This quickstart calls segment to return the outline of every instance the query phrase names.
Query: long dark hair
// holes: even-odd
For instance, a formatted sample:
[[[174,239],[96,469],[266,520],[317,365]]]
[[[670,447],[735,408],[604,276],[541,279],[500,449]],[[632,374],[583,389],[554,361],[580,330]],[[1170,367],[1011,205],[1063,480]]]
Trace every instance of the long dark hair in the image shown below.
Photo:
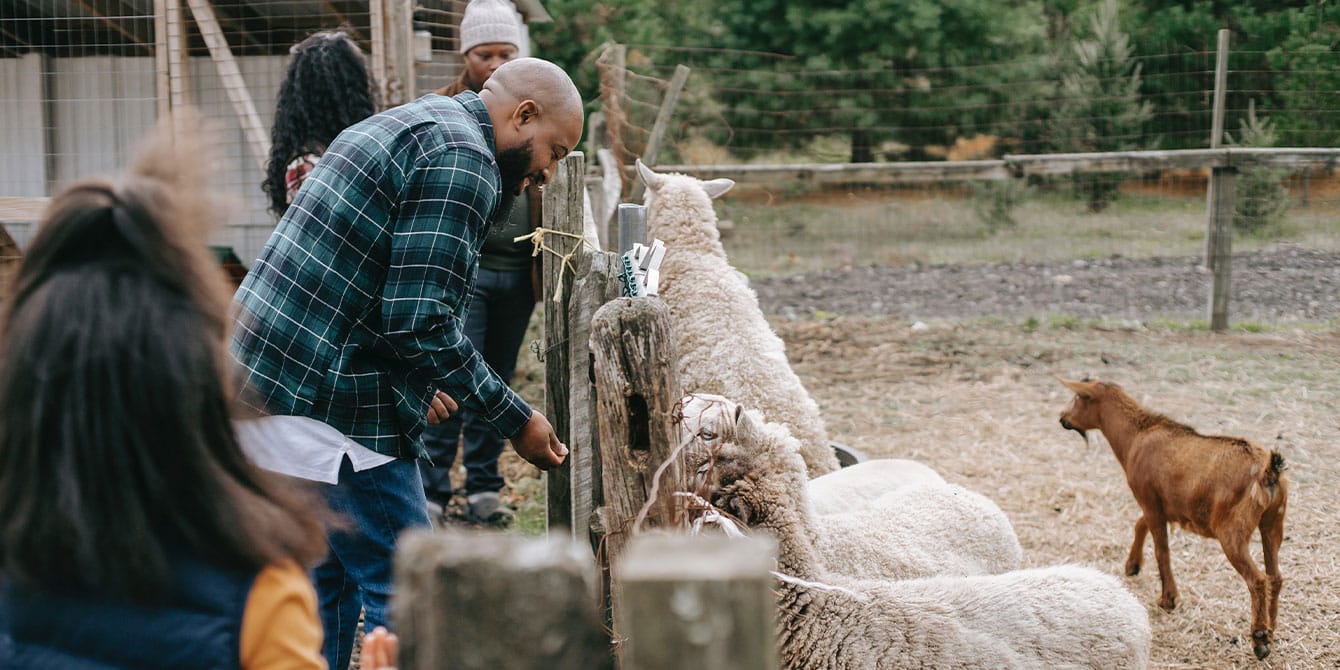
[[[341,131],[376,112],[376,100],[365,57],[348,33],[339,29],[314,33],[291,48],[292,58],[279,90],[271,135],[271,149],[262,186],[270,201],[270,211],[280,216],[287,207],[285,179],[286,166],[295,158],[307,153],[322,153]]]
[[[17,274],[13,295],[0,320],[0,574],[18,585],[41,590],[76,589],[152,602],[166,595],[174,561],[184,555],[229,568],[252,569],[289,559],[309,565],[325,553],[324,529],[310,495],[253,466],[240,450],[232,423],[234,402],[226,353],[228,293],[224,277],[203,243],[206,226],[221,208],[204,194],[205,165],[200,146],[179,135],[175,144],[164,126],[121,181],[82,181],[53,198]]]

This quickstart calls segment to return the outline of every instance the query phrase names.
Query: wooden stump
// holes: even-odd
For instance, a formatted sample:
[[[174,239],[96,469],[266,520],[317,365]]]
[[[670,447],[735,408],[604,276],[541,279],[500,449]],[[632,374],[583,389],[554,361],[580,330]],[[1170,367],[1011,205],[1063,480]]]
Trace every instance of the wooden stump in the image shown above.
[[[602,670],[614,668],[608,635],[604,631],[596,594],[596,570],[587,547],[564,534],[535,539],[501,533],[427,532],[411,532],[401,539],[395,562],[395,594],[392,600],[393,618],[401,646],[399,666],[402,670],[497,670]]]

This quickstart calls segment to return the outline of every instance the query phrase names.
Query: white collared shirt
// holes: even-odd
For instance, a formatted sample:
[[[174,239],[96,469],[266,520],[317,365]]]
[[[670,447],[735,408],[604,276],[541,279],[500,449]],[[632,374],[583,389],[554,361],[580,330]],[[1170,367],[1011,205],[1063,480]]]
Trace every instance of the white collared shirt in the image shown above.
[[[347,455],[355,472],[371,469],[395,460],[393,456],[384,455],[355,442],[330,425],[309,417],[282,415],[234,421],[240,448],[257,466],[276,473],[313,481],[336,484],[343,458]]]

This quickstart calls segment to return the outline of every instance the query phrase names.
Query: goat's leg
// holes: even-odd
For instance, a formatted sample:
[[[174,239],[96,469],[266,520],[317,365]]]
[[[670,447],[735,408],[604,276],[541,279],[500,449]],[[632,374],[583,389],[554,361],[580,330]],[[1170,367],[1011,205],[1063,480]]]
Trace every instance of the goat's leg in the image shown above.
[[[1266,574],[1270,581],[1270,595],[1268,611],[1268,629],[1272,634],[1276,626],[1279,594],[1282,587],[1283,579],[1279,569],[1278,554],[1283,539],[1284,515],[1282,506],[1269,509],[1264,513],[1259,524]]]
[[[1270,584],[1252,559],[1249,547],[1250,527],[1244,532],[1236,529],[1219,533],[1221,545],[1230,563],[1244,580],[1248,588],[1251,602],[1253,650],[1259,660],[1270,654],[1271,635],[1268,616],[1270,593]]]
[[[1148,526],[1143,515],[1135,522],[1134,531],[1134,540],[1129,553],[1128,558],[1125,564],[1125,574],[1128,576],[1134,576],[1138,574],[1141,568],[1143,553],[1143,548],[1148,530]]]
[[[1144,516],[1148,530],[1153,539],[1154,551],[1162,585],[1161,596],[1158,604],[1163,610],[1172,611],[1176,606],[1178,593],[1171,569],[1168,539],[1168,532],[1166,519],[1161,516],[1157,516],[1151,519],[1148,515]]]

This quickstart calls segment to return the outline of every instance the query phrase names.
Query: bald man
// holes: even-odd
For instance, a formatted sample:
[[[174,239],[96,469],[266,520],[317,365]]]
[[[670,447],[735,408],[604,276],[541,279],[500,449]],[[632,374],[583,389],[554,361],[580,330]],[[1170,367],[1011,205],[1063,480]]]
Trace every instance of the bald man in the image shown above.
[[[230,349],[240,369],[243,401],[268,416],[238,423],[239,440],[260,467],[321,483],[331,508],[351,522],[350,527],[330,534],[331,553],[315,574],[326,640],[324,652],[331,669],[347,668],[361,607],[367,629],[386,625],[395,539],[404,528],[430,525],[416,459],[425,456],[420,436],[426,423],[442,420],[460,403],[480,416],[524,458],[544,470],[561,464],[567,453],[544,416],[527,405],[492,371],[461,331],[489,222],[529,183],[544,184],[557,163],[575,147],[582,133],[582,100],[571,79],[553,63],[527,57],[502,65],[479,94],[467,92],[451,98],[431,95],[371,117],[341,132],[311,171],[235,296],[239,313]]]

